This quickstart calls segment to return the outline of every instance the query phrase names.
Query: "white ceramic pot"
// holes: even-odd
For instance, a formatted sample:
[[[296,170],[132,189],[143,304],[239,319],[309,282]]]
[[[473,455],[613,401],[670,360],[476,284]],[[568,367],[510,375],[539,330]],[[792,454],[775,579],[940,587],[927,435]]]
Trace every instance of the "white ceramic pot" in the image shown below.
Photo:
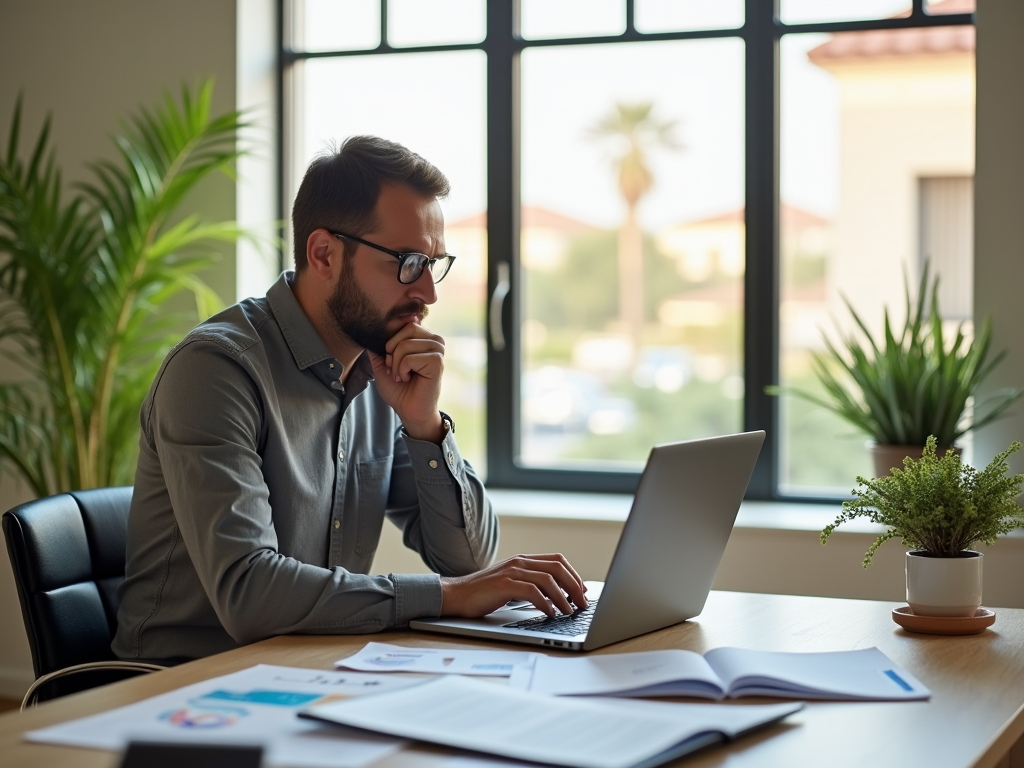
[[[924,616],[973,617],[982,602],[982,572],[983,554],[968,550],[955,557],[934,557],[921,552],[911,551],[906,553],[906,583],[907,601],[914,614]]]

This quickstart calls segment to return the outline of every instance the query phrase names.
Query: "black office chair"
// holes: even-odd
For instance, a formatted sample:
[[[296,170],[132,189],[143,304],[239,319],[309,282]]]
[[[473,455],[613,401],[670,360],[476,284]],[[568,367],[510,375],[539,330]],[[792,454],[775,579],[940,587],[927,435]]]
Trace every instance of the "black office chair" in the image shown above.
[[[115,631],[118,606],[117,589],[124,578],[128,511],[132,495],[131,486],[70,492],[26,503],[3,514],[2,522],[37,678],[27,693],[21,707],[161,668],[154,664],[118,661],[109,647]]]

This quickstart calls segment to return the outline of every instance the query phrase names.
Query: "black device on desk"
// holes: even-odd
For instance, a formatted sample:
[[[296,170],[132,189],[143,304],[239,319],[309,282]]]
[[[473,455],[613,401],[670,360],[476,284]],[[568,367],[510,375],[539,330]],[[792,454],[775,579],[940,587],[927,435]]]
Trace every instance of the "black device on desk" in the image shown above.
[[[239,745],[187,744],[133,741],[129,743],[120,768],[260,768],[262,763],[263,747],[255,745]]]

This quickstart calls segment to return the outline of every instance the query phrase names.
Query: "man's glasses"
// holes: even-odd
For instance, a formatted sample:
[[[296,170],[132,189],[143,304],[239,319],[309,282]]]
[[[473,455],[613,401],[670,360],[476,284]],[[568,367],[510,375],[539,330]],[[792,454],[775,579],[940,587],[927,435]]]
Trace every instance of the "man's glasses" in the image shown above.
[[[419,252],[400,252],[381,246],[360,238],[335,231],[328,230],[333,235],[341,239],[346,239],[362,244],[393,256],[398,260],[398,281],[403,284],[412,284],[421,277],[425,266],[429,268],[434,283],[439,283],[446,275],[450,269],[456,257],[446,253],[441,256],[433,258]]]

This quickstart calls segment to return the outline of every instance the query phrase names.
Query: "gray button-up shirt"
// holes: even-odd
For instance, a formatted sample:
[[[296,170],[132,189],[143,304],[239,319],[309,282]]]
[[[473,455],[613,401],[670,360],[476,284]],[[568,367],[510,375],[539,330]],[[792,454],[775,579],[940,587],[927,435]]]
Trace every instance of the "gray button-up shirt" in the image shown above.
[[[244,300],[198,326],[167,356],[142,407],[138,470],[129,521],[126,571],[113,650],[121,658],[201,657],[281,633],[364,633],[405,624],[413,618],[440,614],[441,586],[437,575],[368,576],[385,516],[401,528],[405,544],[419,552],[427,566],[441,575],[461,575],[489,565],[497,549],[498,525],[479,478],[461,457],[451,431],[440,446],[405,436],[395,412],[377,395],[367,357],[361,356],[341,387],[341,364],[333,357],[292,294],[290,271],[273,285],[265,298]]]

